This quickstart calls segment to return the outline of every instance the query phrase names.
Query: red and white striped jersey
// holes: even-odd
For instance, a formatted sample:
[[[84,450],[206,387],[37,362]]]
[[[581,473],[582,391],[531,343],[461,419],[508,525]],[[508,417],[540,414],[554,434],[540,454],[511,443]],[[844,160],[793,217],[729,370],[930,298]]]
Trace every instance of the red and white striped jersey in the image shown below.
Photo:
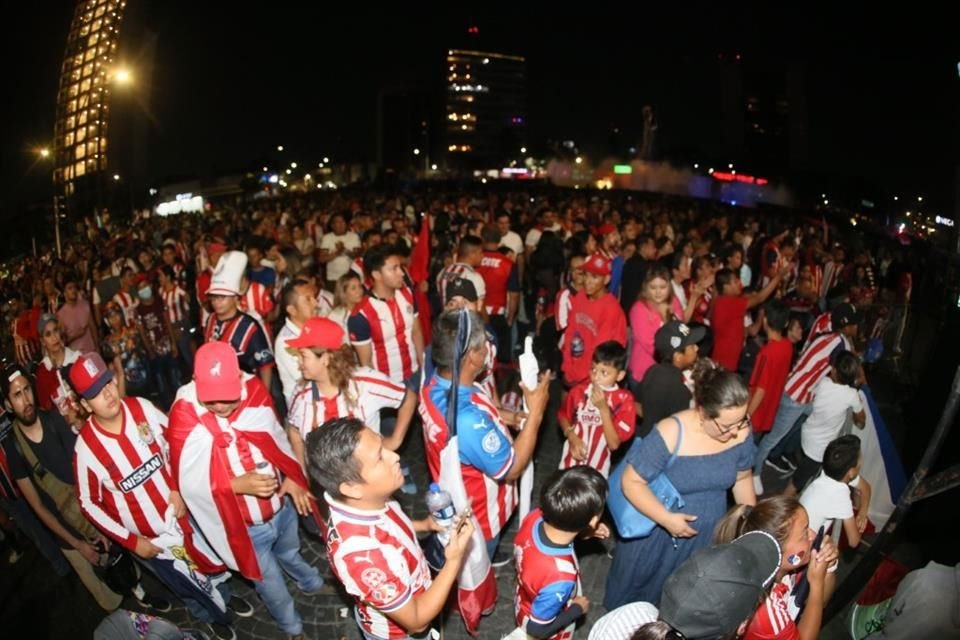
[[[835,333],[827,333],[814,338],[802,351],[787,380],[784,391],[791,399],[800,404],[807,404],[813,401],[815,387],[829,372],[831,364],[831,357],[837,349],[849,349],[849,345],[841,334]]]
[[[460,385],[458,389],[458,406],[457,429],[463,484],[484,538],[489,540],[498,535],[518,505],[517,483],[504,480],[513,465],[515,457],[512,438],[490,398],[475,386],[467,387]],[[450,432],[446,422],[446,416],[451,382],[435,374],[421,389],[419,411],[422,418],[426,457],[432,480],[440,482],[440,455],[450,438]]]
[[[239,305],[242,311],[256,311],[260,317],[265,318],[275,308],[275,303],[269,288],[258,282],[254,281],[250,281],[246,292],[239,299]]]
[[[774,584],[769,593],[750,621],[745,632],[744,640],[799,640],[800,636],[796,621],[800,611],[791,593],[796,583],[797,574],[787,574],[781,581]]]
[[[356,417],[375,432],[380,433],[380,408],[398,408],[402,403],[407,392],[403,385],[394,383],[382,373],[367,367],[358,367],[353,373],[345,388],[333,397],[321,397],[315,383],[308,381],[301,382],[295,391],[287,418],[288,423],[297,428],[304,439],[312,431],[331,419],[345,417]]]
[[[320,289],[317,293],[316,297],[317,303],[316,310],[317,316],[324,317],[328,316],[336,305],[335,298],[333,294],[324,289]]]
[[[120,307],[124,316],[124,320],[126,324],[134,323],[137,319],[135,310],[139,303],[139,300],[121,289],[115,294],[111,300],[117,303]]]
[[[571,454],[569,440],[564,441],[559,469],[564,469],[583,464],[595,468],[607,478],[610,468],[610,450],[604,435],[602,422],[599,410],[590,401],[593,385],[588,381],[573,388],[568,394],[557,416],[564,419],[573,427],[576,434],[587,445],[587,459],[583,461],[575,460]],[[634,436],[636,414],[636,407],[633,395],[620,387],[604,391],[607,403],[610,408],[612,422],[622,444]]]
[[[409,633],[385,615],[398,610],[431,586],[430,571],[417,539],[413,525],[396,501],[389,501],[384,509],[372,511],[357,509],[342,503],[325,494],[329,510],[324,533],[331,569],[350,595],[355,599],[357,622],[365,634],[386,639],[407,638]]]
[[[167,290],[161,289],[160,294],[165,312],[168,320],[172,325],[189,319],[189,305],[188,294],[179,285],[175,285],[172,289]]]
[[[510,258],[496,251],[484,251],[480,266],[476,270],[484,281],[486,293],[484,301],[488,315],[506,315],[508,306],[508,293],[519,293],[519,284],[516,266]]]
[[[122,401],[123,426],[120,434],[105,432],[91,415],[79,433],[74,452],[74,467],[78,497],[83,512],[98,528],[127,549],[135,548],[138,534],[151,539],[163,532],[171,489],[168,447],[162,432],[167,427],[167,417],[148,400],[129,396]]]
[[[473,267],[464,263],[453,263],[441,271],[437,277],[437,285],[440,295],[442,304],[446,305],[447,301],[446,296],[446,287],[447,283],[458,278],[462,278],[468,280],[474,285],[479,301],[484,301],[486,294],[486,287],[484,279]]]
[[[385,300],[377,297],[371,293],[365,296],[355,308],[348,321],[348,330],[351,343],[356,346],[370,345],[372,350],[372,366],[389,377],[393,382],[401,384],[419,369],[418,353],[413,340],[413,333],[418,314],[412,289],[404,288],[396,291],[393,299]]]
[[[830,333],[832,330],[832,314],[829,312],[825,312],[816,317],[807,336],[807,341],[819,335],[826,333]]]

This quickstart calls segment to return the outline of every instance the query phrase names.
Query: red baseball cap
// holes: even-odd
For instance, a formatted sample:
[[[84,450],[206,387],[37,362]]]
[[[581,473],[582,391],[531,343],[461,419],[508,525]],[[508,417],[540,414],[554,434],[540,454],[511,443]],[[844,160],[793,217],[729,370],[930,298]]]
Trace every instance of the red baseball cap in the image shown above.
[[[594,234],[596,235],[605,236],[613,233],[617,231],[617,227],[611,223],[606,223],[599,226],[594,229]]]
[[[287,349],[297,349],[311,347],[317,347],[329,350],[338,350],[343,343],[345,332],[342,326],[326,317],[312,317],[305,322],[298,337],[287,341]]]
[[[207,244],[206,248],[208,255],[214,253],[223,253],[227,251],[227,247],[224,243],[215,241]]]
[[[102,357],[97,352],[90,352],[79,356],[70,369],[69,376],[70,383],[80,396],[88,400],[95,398],[106,384],[115,377],[114,371],[107,367]]]
[[[198,399],[202,402],[229,401],[239,400],[241,396],[241,375],[237,355],[231,346],[223,342],[215,341],[206,343],[199,348],[195,354],[194,377]]]
[[[611,265],[610,260],[598,253],[595,253],[584,263],[583,268],[585,272],[603,276],[607,276],[611,275]]]

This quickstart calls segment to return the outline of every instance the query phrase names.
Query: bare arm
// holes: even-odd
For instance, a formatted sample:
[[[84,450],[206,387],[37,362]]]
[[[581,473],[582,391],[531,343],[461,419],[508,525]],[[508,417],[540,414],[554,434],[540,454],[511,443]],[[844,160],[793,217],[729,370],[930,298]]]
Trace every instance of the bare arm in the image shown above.
[[[761,387],[755,387],[752,393],[748,404],[747,415],[752,416],[755,412],[762,402],[766,391]]]
[[[372,347],[369,342],[365,344],[353,344],[354,347],[361,365],[372,368]],[[414,332],[414,337],[419,332],[415,325]],[[421,346],[422,344],[422,335],[421,337]],[[414,340],[416,345],[416,337]]]
[[[735,501],[738,504],[755,505],[757,500],[752,478],[752,471],[748,469],[738,471],[736,480],[732,490]],[[753,437],[749,433],[747,437]]]
[[[423,367],[425,345],[419,319],[417,316],[414,322],[412,330],[412,337],[416,351],[418,363],[421,368]]]
[[[299,429],[292,425],[288,425],[287,428],[288,439],[295,456],[305,470],[305,448],[303,439],[299,431]]]
[[[440,613],[446,604],[451,589],[455,583],[464,559],[473,529],[472,521],[467,519],[462,526],[456,529],[445,551],[446,562],[441,570],[433,579],[431,586],[421,593],[413,597],[402,607],[394,611],[384,613],[392,620],[407,631],[417,633],[424,631]]]
[[[264,366],[259,369],[258,373],[265,387],[269,393],[271,389],[272,378],[273,370],[273,366]]]

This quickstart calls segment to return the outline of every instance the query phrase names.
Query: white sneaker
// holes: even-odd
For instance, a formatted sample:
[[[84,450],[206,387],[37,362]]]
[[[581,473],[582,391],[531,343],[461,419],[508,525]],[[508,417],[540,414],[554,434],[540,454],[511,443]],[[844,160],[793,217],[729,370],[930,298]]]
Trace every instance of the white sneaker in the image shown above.
[[[752,477],[754,489],[757,496],[763,495],[764,490],[762,480],[760,475],[754,474]]]

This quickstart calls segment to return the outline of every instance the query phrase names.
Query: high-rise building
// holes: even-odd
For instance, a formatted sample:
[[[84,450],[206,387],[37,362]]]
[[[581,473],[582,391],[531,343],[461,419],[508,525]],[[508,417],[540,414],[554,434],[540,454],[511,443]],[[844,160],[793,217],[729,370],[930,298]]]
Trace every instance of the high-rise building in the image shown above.
[[[443,147],[448,167],[458,169],[503,167],[510,159],[517,159],[527,141],[526,86],[526,59],[519,56],[465,49],[448,49],[446,60],[446,86]]]
[[[77,2],[69,33],[60,75],[54,135],[54,178],[59,202],[73,197],[88,185],[94,190],[99,190],[103,172],[107,170],[108,129],[111,83],[126,81],[125,72],[115,66],[120,29],[126,5],[125,0],[82,0]]]

